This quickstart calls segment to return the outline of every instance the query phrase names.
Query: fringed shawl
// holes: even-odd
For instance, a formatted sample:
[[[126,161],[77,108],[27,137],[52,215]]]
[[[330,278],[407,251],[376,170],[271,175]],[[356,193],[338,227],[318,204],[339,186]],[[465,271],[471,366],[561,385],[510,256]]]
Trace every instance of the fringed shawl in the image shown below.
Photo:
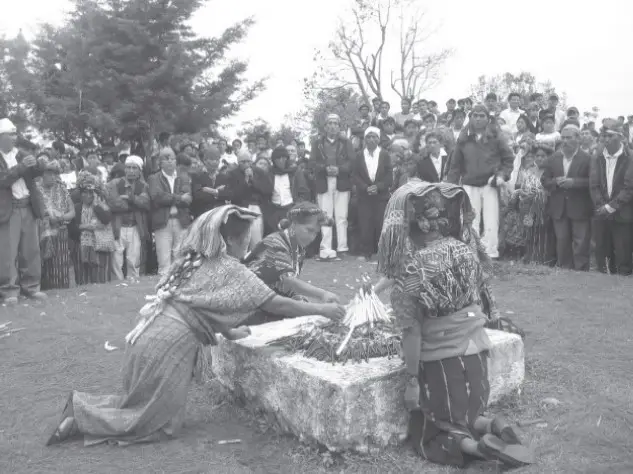
[[[396,278],[405,272],[405,266],[409,250],[413,248],[409,235],[410,230],[409,226],[414,214],[412,198],[421,197],[434,190],[439,191],[450,203],[449,221],[453,236],[471,247],[478,257],[486,275],[490,276],[492,272],[491,261],[479,239],[478,233],[471,227],[474,215],[467,195],[463,188],[453,184],[441,182],[437,183],[424,182],[416,178],[408,182],[396,190],[389,201],[384,216],[384,221],[378,248],[378,272],[383,274],[389,278]]]

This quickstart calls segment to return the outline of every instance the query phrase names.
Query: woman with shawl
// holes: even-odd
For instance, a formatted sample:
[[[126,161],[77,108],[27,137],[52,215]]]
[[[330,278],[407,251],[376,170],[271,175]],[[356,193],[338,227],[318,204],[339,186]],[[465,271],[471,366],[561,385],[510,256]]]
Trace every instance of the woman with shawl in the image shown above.
[[[397,190],[390,199],[385,214],[385,222],[380,240],[378,269],[392,285],[391,301],[396,320],[402,330],[407,379],[404,404],[410,409],[409,437],[418,453],[431,462],[463,467],[470,458],[500,461],[512,467],[531,463],[531,452],[521,445],[514,429],[499,418],[491,419],[482,416],[487,404],[490,388],[488,377],[488,356],[491,345],[484,328],[489,318],[484,311],[489,312],[491,319],[498,319],[498,314],[488,286],[491,264],[471,224],[473,215],[469,200],[463,188],[451,184],[411,181]]]
[[[75,208],[65,184],[60,179],[61,166],[59,162],[51,157],[49,153],[41,153],[38,159],[43,161],[43,174],[40,188],[45,206],[45,215],[40,221],[40,241],[42,264],[41,286],[43,290],[70,288],[70,270],[71,260],[68,242],[68,232],[67,225],[75,218]]]
[[[77,188],[79,192],[80,202],[75,205],[75,216],[69,227],[69,232],[75,248],[74,257],[76,281],[78,285],[109,282],[111,277],[111,255],[114,250],[114,237],[111,226],[112,214],[103,196],[104,192],[98,176],[83,169],[79,174],[77,180]]]
[[[77,391],[71,393],[60,423],[47,444],[59,443],[76,434],[82,434],[86,445],[109,441],[122,444],[156,441],[176,434],[183,421],[188,390],[194,374],[201,375],[202,347],[217,344],[217,332],[229,339],[248,337],[249,329],[240,325],[258,308],[288,317],[321,314],[329,318],[342,318],[346,310],[338,304],[312,304],[278,296],[238,260],[244,256],[250,237],[250,224],[259,214],[233,205],[226,205],[207,212],[194,221],[184,235],[176,261],[158,283],[156,295],[141,310],[142,321],[126,336],[127,345],[123,367],[123,394],[99,396]]]
[[[303,202],[292,207],[287,214],[288,219],[281,220],[279,230],[265,237],[246,257],[242,262],[270,288],[278,294],[290,298],[307,301],[308,299],[326,302],[339,302],[336,295],[307,283],[299,278],[304,262],[307,247],[313,242],[320,232],[321,226],[327,224],[327,217],[319,207],[313,203]],[[282,315],[261,311],[257,311],[249,321],[249,324],[259,324],[282,319]]]

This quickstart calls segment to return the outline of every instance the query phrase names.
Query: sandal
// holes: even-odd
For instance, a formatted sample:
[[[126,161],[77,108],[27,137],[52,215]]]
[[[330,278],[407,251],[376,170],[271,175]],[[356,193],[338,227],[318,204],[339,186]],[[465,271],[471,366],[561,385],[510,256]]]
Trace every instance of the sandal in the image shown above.
[[[496,436],[491,434],[487,434],[482,436],[478,444],[478,448],[486,457],[499,460],[509,467],[516,468],[528,465],[534,463],[534,454],[530,449],[524,446],[513,444],[511,445],[506,443]]]
[[[70,438],[74,434],[76,426],[74,416],[72,402],[73,395],[71,392],[63,409],[61,418],[54,431],[46,443],[46,446],[49,446],[60,443]]]
[[[501,417],[496,417],[492,420],[491,427],[491,433],[499,438],[504,442],[508,444],[522,444],[518,434],[514,427]]]

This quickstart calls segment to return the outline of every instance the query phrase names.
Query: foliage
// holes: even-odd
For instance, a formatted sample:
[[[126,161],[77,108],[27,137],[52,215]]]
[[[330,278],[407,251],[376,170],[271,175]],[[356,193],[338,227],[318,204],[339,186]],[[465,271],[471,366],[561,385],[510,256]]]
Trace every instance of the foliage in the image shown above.
[[[302,135],[301,131],[287,124],[283,124],[276,128],[262,118],[242,123],[241,127],[237,132],[237,136],[244,141],[251,139],[255,139],[258,135],[262,135],[266,136],[269,143],[272,147],[279,140],[283,141],[285,145],[291,144],[293,141],[302,139]]]
[[[78,145],[87,142],[110,144],[119,139],[130,140],[147,152],[153,147],[150,137],[158,132],[193,133],[208,129],[209,125],[233,114],[264,88],[264,81],[246,84],[244,76],[247,66],[246,62],[226,59],[230,48],[244,39],[254,22],[250,18],[231,26],[216,38],[196,37],[188,22],[204,0],[74,0],[74,9],[69,18],[61,27],[43,25],[38,33],[28,60],[24,61],[33,93],[30,102],[32,109],[31,119],[43,130],[48,130],[67,143]],[[0,77],[5,75],[7,67],[3,67]]]
[[[31,102],[33,86],[31,74],[27,68],[27,64],[31,47],[21,32],[13,39],[0,38],[0,117],[9,117],[21,132],[25,130],[28,124],[28,118],[31,112]]]
[[[418,7],[418,3],[412,0],[353,0],[351,11],[342,18],[325,55],[317,50],[314,61],[320,65],[311,78],[306,81],[306,88],[317,88],[327,92],[342,88],[351,88],[359,93],[367,103],[373,96],[384,97],[389,87],[401,97],[418,98],[423,91],[435,85],[439,79],[442,67],[452,52],[448,50],[429,52],[426,43],[435,31],[426,20],[426,12]],[[391,77],[385,78],[389,69]],[[392,62],[391,58],[397,58],[396,63]]]
[[[340,88],[342,89],[324,90],[318,91],[314,105],[311,111],[311,129],[316,132],[322,129],[328,114],[334,113],[340,116],[341,120],[341,129],[344,130],[353,125],[355,120],[359,114],[359,106],[365,103],[362,96],[350,88]]]
[[[505,104],[509,93],[516,92],[522,94],[524,107],[528,104],[530,95],[538,92],[544,94],[545,101],[549,95],[557,92],[555,88],[550,81],[542,82],[538,82],[533,74],[523,71],[517,75],[507,72],[507,73],[494,76],[480,76],[476,84],[471,87],[471,97],[477,102],[484,102],[486,95],[491,92],[496,92],[499,102]],[[561,105],[565,108],[566,98],[565,93],[558,93]]]

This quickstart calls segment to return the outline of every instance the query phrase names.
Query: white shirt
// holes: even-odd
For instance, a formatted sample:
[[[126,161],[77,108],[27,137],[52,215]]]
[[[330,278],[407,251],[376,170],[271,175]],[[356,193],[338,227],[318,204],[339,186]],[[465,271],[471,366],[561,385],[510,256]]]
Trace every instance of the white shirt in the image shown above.
[[[167,180],[170,188],[170,192],[173,194],[174,192],[176,175],[175,171],[174,174],[170,176],[163,171],[161,171],[163,175]],[[172,206],[170,209],[170,215],[175,215],[179,212],[178,211],[176,206]]]
[[[60,177],[62,181],[65,185],[68,190],[72,190],[76,188],[77,180],[77,175],[75,171],[71,171],[66,173],[60,174]]]
[[[563,156],[563,163],[564,173],[565,177],[567,177],[570,167],[577,152],[575,152],[572,156],[568,158],[564,155]]]
[[[442,181],[443,177],[442,173],[443,169],[442,168],[442,164],[443,158],[447,156],[447,155],[446,151],[442,148],[439,153],[438,157],[434,157],[431,153],[430,156],[431,160],[434,166],[437,173],[438,178]]]
[[[509,128],[512,134],[516,134],[517,132],[516,122],[523,112],[522,110],[518,109],[515,111],[510,108],[506,108],[499,114],[499,118],[503,119]]]
[[[289,205],[293,203],[293,200],[291,190],[289,174],[285,174],[281,175],[274,175],[274,188],[272,198],[272,203],[278,206],[284,207]]]
[[[29,197],[30,193],[23,178],[20,178],[12,184],[12,193],[14,199],[24,199]],[[5,161],[8,169],[14,168],[18,165],[17,160],[18,148],[14,148],[8,153],[3,155]]]
[[[375,182],[377,171],[380,152],[380,147],[378,147],[371,153],[366,147],[364,150],[364,158],[370,180],[373,182]]]
[[[619,150],[613,155],[610,155],[608,151],[605,149],[603,154],[605,159],[605,169],[606,173],[607,189],[609,197],[611,198],[616,165],[619,158],[623,152],[623,146],[621,146]]]

